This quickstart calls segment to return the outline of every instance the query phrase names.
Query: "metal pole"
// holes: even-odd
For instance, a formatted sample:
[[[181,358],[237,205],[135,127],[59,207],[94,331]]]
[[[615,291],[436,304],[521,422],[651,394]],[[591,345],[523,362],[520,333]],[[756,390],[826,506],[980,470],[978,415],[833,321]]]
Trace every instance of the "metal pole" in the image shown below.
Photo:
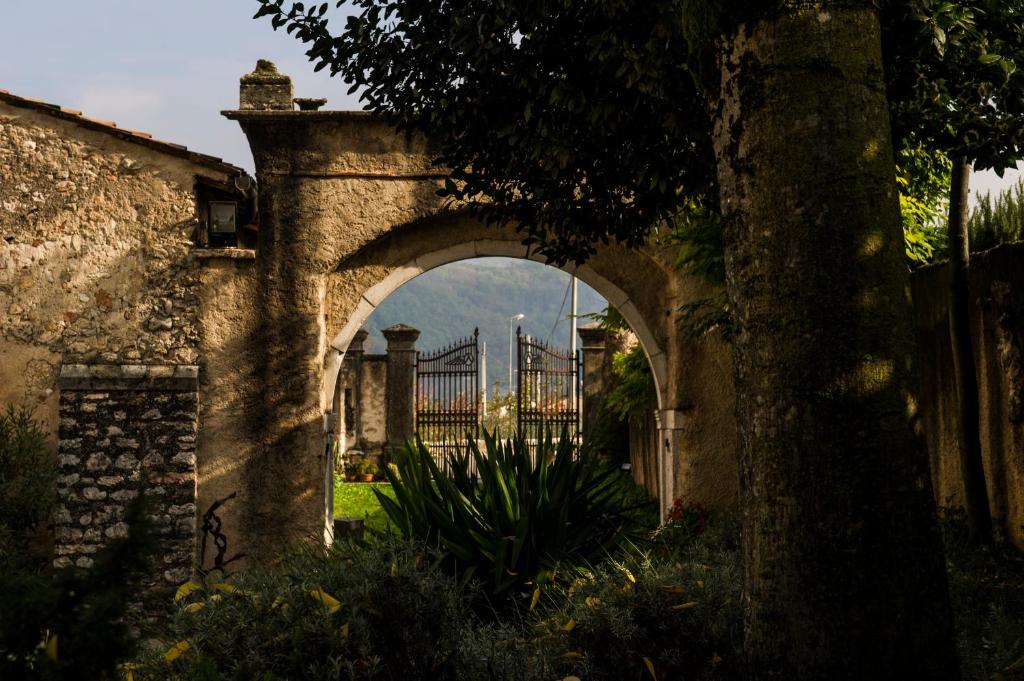
[[[508,373],[507,394],[512,395],[512,353],[513,337],[512,339],[514,316],[510,320],[509,334],[508,355]]]
[[[577,322],[578,280],[574,273],[572,276],[571,289],[570,346],[570,352],[575,371],[572,376],[571,387],[570,407],[576,411],[577,424],[576,435],[579,431],[578,427],[580,414],[579,385],[581,372],[579,370],[579,366],[577,354]]]
[[[508,380],[508,394],[512,395],[512,385],[513,371],[512,364],[513,358],[512,354],[513,340],[513,324],[515,321],[522,320],[525,316],[524,314],[520,313],[510,317],[509,338]]]
[[[578,279],[573,274],[571,285],[571,296],[570,351],[574,356],[577,349],[577,312],[578,290]]]
[[[482,416],[487,417],[488,402],[487,391],[487,345],[485,340],[482,345],[481,362],[481,373],[482,379],[480,386],[482,393]]]

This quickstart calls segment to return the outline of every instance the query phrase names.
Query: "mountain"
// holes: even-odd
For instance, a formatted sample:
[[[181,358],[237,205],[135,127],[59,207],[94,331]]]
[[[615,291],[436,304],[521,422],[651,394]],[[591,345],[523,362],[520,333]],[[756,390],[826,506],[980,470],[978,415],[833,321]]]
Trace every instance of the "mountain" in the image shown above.
[[[521,313],[526,316],[516,324],[521,325],[524,333],[565,348],[569,348],[570,275],[558,269],[531,261],[509,258],[479,258],[449,264],[424,273],[404,285],[385,299],[367,321],[366,328],[370,333],[366,346],[368,352],[383,352],[386,344],[379,330],[398,323],[410,325],[422,331],[416,347],[422,351],[429,351],[472,334],[475,327],[479,329],[481,344],[486,343],[488,382],[491,388],[498,379],[503,387],[507,383],[508,369],[510,317]],[[581,281],[578,288],[578,315],[603,311],[607,305],[606,299]],[[591,321],[581,318],[580,324]]]

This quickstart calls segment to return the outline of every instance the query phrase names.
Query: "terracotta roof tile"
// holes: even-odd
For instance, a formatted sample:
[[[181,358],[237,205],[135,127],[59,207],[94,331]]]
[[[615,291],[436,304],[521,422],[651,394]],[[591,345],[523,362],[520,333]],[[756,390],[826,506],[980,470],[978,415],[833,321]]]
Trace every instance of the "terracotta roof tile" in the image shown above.
[[[156,139],[149,133],[118,127],[116,123],[83,115],[81,111],[36,99],[14,95],[7,90],[0,88],[0,101],[19,108],[27,108],[75,123],[83,127],[110,134],[121,139],[146,146],[156,151],[185,159],[194,163],[215,169],[230,175],[244,174],[244,170],[217,157],[188,150],[185,146]]]

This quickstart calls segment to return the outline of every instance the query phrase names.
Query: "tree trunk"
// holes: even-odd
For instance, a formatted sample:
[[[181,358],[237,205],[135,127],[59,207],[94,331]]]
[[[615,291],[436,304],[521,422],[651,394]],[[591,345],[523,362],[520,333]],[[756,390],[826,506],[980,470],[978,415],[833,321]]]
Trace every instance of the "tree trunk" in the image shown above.
[[[787,2],[782,10],[756,25],[742,27],[722,45],[720,98],[715,115],[715,143],[726,237],[727,284],[737,326],[734,345],[744,561],[745,645],[751,679],[959,679],[947,587],[925,444],[915,425],[915,342],[881,61],[879,21],[871,2],[840,2]]]
[[[964,498],[971,544],[989,544],[992,540],[992,522],[981,449],[979,400],[976,363],[974,357],[971,329],[969,280],[968,275],[970,258],[968,228],[968,204],[970,165],[965,157],[954,158],[949,209],[949,251],[951,272],[950,333],[958,400],[958,442],[964,488]]]

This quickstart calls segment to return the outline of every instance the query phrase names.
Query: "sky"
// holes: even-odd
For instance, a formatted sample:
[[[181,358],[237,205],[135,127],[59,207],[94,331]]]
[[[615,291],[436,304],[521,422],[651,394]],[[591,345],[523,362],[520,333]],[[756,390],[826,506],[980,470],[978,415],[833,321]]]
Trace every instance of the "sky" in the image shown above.
[[[148,132],[162,140],[183,144],[196,151],[217,156],[252,171],[253,165],[247,142],[237,123],[221,117],[220,110],[238,108],[238,77],[253,70],[258,58],[269,58],[294,80],[296,96],[328,98],[327,108],[360,109],[355,96],[347,96],[343,81],[312,70],[300,42],[282,31],[273,31],[268,18],[251,19],[260,5],[254,0],[0,0],[0,87],[16,94],[82,110],[88,116],[115,121],[119,126]]]
[[[81,110],[88,116],[111,120],[124,127],[148,132],[163,140],[183,144],[196,151],[217,156],[252,171],[253,163],[246,141],[237,124],[220,116],[219,111],[238,107],[238,77],[252,70],[258,58],[268,58],[294,80],[296,96],[328,98],[327,109],[360,109],[356,96],[348,96],[343,81],[314,71],[305,57],[302,44],[282,31],[274,32],[267,18],[256,21],[251,18],[260,5],[254,0],[0,0],[0,89]],[[1021,173],[1012,170],[1001,180],[992,172],[974,174],[971,191],[995,190],[1016,181]]]

